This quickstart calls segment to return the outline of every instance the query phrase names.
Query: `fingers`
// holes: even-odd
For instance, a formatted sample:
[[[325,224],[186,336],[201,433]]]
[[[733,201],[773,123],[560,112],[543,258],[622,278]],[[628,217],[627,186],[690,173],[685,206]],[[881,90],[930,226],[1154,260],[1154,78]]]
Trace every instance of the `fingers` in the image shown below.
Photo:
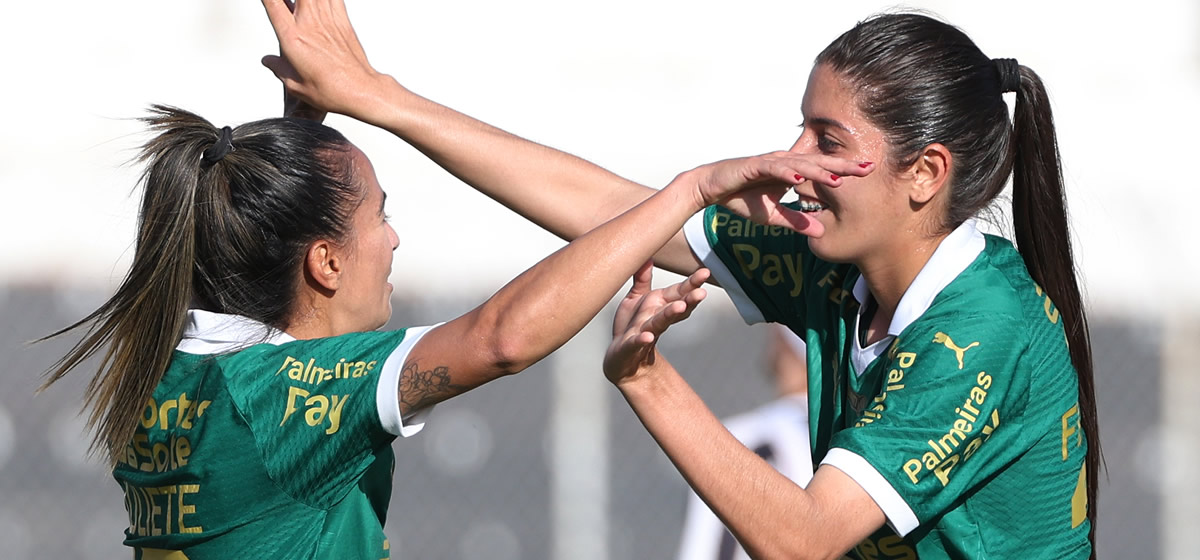
[[[701,268],[680,282],[663,289],[663,296],[665,301],[670,302],[682,299],[695,290],[702,287],[711,275],[709,269],[705,268]]]
[[[821,237],[824,232],[824,225],[819,221],[798,210],[775,203],[776,212],[768,214],[765,225],[784,227],[810,237]]]
[[[618,305],[613,322],[613,332],[614,337],[630,328],[647,295],[651,291],[650,286],[652,278],[653,260],[648,260],[635,272],[631,289]]]
[[[284,32],[289,29],[294,20],[291,8],[285,0],[262,0],[262,3],[273,28],[276,32],[277,38],[282,39]]]
[[[698,288],[688,293],[680,300],[672,302],[662,308],[641,325],[641,333],[651,333],[656,341],[670,326],[689,318],[694,310],[706,297],[706,291],[702,288]]]
[[[652,279],[653,267],[653,260],[646,260],[635,273],[633,277],[633,285],[629,293],[629,297],[641,296],[649,292]]]
[[[797,154],[790,152],[777,152],[774,156],[779,157],[790,164],[803,179],[834,187],[840,187],[843,183],[843,178],[850,176],[860,177],[868,175],[874,171],[876,167],[875,162],[861,162],[831,156],[808,154]]]

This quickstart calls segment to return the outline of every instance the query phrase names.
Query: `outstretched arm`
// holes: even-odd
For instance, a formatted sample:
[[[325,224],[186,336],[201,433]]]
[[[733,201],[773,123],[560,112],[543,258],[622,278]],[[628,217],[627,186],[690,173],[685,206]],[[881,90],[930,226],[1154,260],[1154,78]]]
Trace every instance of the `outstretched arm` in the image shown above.
[[[645,200],[655,190],[623,178],[585,160],[508,133],[411,92],[395,80],[372,69],[351,27],[342,2],[331,3],[328,7],[302,2],[293,15],[286,0],[263,0],[281,42],[281,56],[265,56],[262,62],[282,80],[286,89],[316,107],[341,113],[390,131],[413,146],[459,179],[565,240],[573,240]],[[685,275],[700,267],[680,232],[655,259],[659,265]],[[316,37],[311,31],[321,24],[324,33]],[[344,21],[346,25],[324,25],[335,20]]]
[[[614,338],[604,360],[605,375],[616,385],[641,421],[691,486],[754,558],[838,558],[885,523],[884,514],[868,494],[846,474],[830,465],[819,468],[807,488],[799,487],[738,441],[720,422],[688,384],[654,347],[661,335],[670,325],[685,319],[695,305],[672,296],[673,289],[649,291],[649,270],[636,276],[632,290],[620,304],[614,320]]]
[[[288,90],[315,107],[343,114],[388,130],[414,146],[458,178],[563,239],[572,240],[638,204],[654,193],[654,189],[632,182],[580,158],[516,136],[410,92],[390,76],[377,72],[371,65],[348,19],[343,2],[302,2],[292,14],[284,0],[262,0],[280,41],[281,56],[264,56],[263,63],[272,70]],[[684,275],[694,272],[700,265],[678,230],[654,257],[655,265]],[[823,169],[806,177],[834,186],[841,183],[830,176],[864,175],[869,172],[854,162],[823,157]],[[734,201],[733,210],[749,216],[751,209]]]
[[[760,191],[774,209],[767,221],[799,228],[808,221],[801,213],[780,207],[778,202],[799,170],[813,168],[803,157],[769,155],[714,163],[682,174],[670,184],[625,213],[573,241],[513,280],[480,307],[427,333],[410,352],[401,383],[413,379],[422,384],[430,372],[438,373],[437,385],[420,385],[420,393],[402,391],[401,411],[405,413],[439,402],[503,375],[519,372],[552,352],[577,333],[614,296],[626,279],[676,233],[686,219],[698,210],[735,192]],[[689,294],[707,281],[707,269],[700,269],[675,289]]]
[[[451,397],[500,376],[520,371],[558,348],[582,328],[608,302],[630,275],[675,237],[688,217],[710,204],[735,200],[751,203],[760,222],[805,231],[819,230],[819,223],[778,203],[781,197],[802,178],[831,173],[818,158],[784,152],[713,163],[682,174],[660,191],[653,191],[619,216],[592,229],[513,280],[480,307],[427,333],[409,353],[400,384],[417,388],[402,395],[401,410],[404,414]],[[388,77],[377,73],[369,66],[340,0],[306,0],[297,5],[294,15],[283,0],[263,0],[286,60],[270,56],[267,62],[291,91],[313,105],[387,128],[403,121],[390,95],[409,95]],[[516,149],[536,152],[545,148],[516,140],[468,118],[451,116],[445,118]],[[469,152],[464,152],[462,165],[473,169]],[[701,275],[686,282],[696,284],[708,276]],[[698,270],[694,262],[681,270]],[[430,107],[429,112],[449,111]],[[428,124],[430,131],[442,125]]]

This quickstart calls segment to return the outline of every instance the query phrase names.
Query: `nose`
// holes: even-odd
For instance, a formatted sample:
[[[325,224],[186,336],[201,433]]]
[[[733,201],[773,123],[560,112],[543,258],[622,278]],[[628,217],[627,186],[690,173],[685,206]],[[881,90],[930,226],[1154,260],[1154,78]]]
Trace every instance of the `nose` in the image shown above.
[[[388,232],[389,238],[393,252],[398,248],[399,242],[398,236],[393,227],[389,222],[386,225]]]
[[[810,139],[808,131],[807,130],[799,136],[789,150],[789,152],[800,154],[811,153],[815,153],[816,149],[816,142]]]

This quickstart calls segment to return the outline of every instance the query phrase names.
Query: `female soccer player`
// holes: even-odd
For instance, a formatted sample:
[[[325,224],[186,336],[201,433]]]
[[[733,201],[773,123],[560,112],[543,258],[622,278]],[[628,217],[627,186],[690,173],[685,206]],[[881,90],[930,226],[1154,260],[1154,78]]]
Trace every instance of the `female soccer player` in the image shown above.
[[[580,330],[637,269],[650,270],[649,259],[695,212],[748,186],[771,189],[773,206],[800,174],[837,173],[856,164],[793,154],[730,160],[687,172],[652,197],[540,262],[470,313],[443,324],[376,333],[390,318],[392,254],[400,242],[384,214],[385,195],[366,156],[335,130],[307,119],[279,118],[220,128],[184,110],[157,106],[146,120],[155,134],[142,151],[144,189],[133,267],[114,296],[89,316],[66,331],[87,327],[87,335],[51,370],[50,384],[99,351],[103,358],[86,394],[98,449],[110,457],[130,515],[125,539],[139,558],[311,558],[376,559],[389,556],[383,525],[392,485],[393,439],[419,432],[429,407],[501,376],[516,373],[544,357]],[[702,297],[707,270],[656,293],[666,304],[660,323],[689,312]]]
[[[666,326],[659,303],[647,297],[650,270],[640,271],[616,318],[605,371],[684,476],[754,556],[768,558],[833,557],[848,553],[861,558],[1086,558],[1092,554],[1098,443],[1087,323],[1074,271],[1055,133],[1045,89],[1036,73],[1010,59],[989,59],[959,29],[922,15],[894,14],[869,18],[838,38],[817,57],[803,100],[805,130],[790,151],[830,163],[839,157],[861,162],[872,174],[807,175],[798,187],[800,216],[784,215],[747,197],[705,209],[655,255],[655,264],[686,275],[708,265],[748,321],[782,322],[807,341],[813,457],[822,462],[807,490],[789,481],[735,440],[653,346]],[[528,142],[419,97],[369,66],[340,2],[301,3],[294,20],[278,0],[265,0],[285,56],[263,59],[289,89],[318,106],[337,111],[365,112],[474,187],[566,239],[572,240],[654,192],[577,158]],[[1012,174],[1015,243],[978,232],[973,217],[993,202]],[[795,232],[751,223],[746,216],[770,224],[791,223]],[[1014,92],[1014,122],[1010,122],[1004,94]]]

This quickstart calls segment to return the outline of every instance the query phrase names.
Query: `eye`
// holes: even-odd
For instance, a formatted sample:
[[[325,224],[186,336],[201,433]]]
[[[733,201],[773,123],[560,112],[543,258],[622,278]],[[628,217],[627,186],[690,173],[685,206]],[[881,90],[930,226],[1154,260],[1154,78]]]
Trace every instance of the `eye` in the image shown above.
[[[827,135],[823,134],[818,136],[817,145],[821,152],[826,153],[832,153],[837,151],[842,145]]]

